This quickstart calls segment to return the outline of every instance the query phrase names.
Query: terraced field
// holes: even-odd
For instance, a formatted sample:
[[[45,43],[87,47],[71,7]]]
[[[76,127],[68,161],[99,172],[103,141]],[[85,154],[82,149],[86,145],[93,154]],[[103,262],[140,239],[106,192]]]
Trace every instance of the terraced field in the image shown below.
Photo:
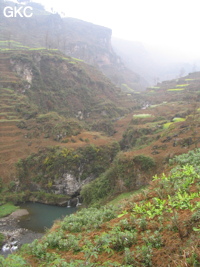
[[[20,100],[20,96],[16,92],[14,88],[17,83],[21,80],[16,75],[16,74],[9,69],[9,59],[6,55],[0,54],[0,96],[1,94],[0,101],[0,171],[2,176],[9,176],[10,180],[12,180],[13,170],[13,160],[17,157],[21,156],[20,149],[21,151],[21,145],[19,142],[23,137],[23,131],[19,129],[16,125],[20,118],[16,111],[16,106]]]

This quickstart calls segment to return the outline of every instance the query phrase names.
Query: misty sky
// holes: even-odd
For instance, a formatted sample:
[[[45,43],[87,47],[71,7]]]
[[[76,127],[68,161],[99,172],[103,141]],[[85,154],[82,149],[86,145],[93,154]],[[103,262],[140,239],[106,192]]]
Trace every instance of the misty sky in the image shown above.
[[[175,54],[183,54],[193,58],[200,57],[200,36],[199,32],[200,22],[200,0],[63,0],[35,0],[35,2],[39,2],[48,8],[53,7],[55,11],[64,12],[65,16],[77,18],[111,28],[113,31],[113,36],[128,40],[139,41],[141,42],[171,49],[173,48]]]

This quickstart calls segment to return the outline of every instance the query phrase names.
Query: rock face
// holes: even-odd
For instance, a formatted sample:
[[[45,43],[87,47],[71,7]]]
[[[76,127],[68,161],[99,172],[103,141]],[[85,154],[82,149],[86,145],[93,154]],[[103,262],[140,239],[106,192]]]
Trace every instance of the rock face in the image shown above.
[[[101,67],[104,65],[108,65],[112,64],[115,59],[116,62],[119,58],[114,52],[111,45],[111,39],[112,31],[111,29],[76,19],[69,18],[65,18],[63,21],[63,28],[67,36],[69,36],[68,34],[71,29],[73,33],[66,43],[65,47],[61,47],[67,55],[73,56],[79,58],[92,65],[95,65]]]
[[[93,176],[85,178],[87,179],[81,180],[71,173],[67,172],[62,175],[62,177],[58,178],[53,181],[51,186],[38,184],[34,182],[29,183],[29,184],[26,188],[32,192],[44,192],[59,195],[63,195],[68,197],[66,198],[70,199],[70,201],[74,200],[74,203],[70,203],[70,206],[76,206],[77,200],[77,196],[79,196],[81,190],[84,185],[90,183],[94,178]],[[68,200],[61,200],[61,202],[57,202],[55,203],[59,205],[62,206],[67,206],[68,202]],[[46,204],[56,204],[48,200],[44,200],[44,198],[41,202],[41,200],[38,201]],[[30,200],[34,202],[39,200],[37,198],[31,197]]]
[[[28,187],[27,188],[32,192],[38,192],[42,191],[48,193],[59,195],[65,195],[71,198],[75,197],[79,195],[81,190],[84,185],[89,183],[90,182],[95,178],[93,176],[85,178],[87,179],[81,180],[71,173],[69,172],[67,172],[63,174],[62,177],[58,178],[53,181],[51,186],[45,185],[40,185],[34,182],[29,183]],[[48,200],[45,204],[49,204]],[[35,201],[33,198],[32,201]]]
[[[83,181],[77,180],[75,176],[69,173],[64,173],[63,178],[62,178],[55,180],[53,185],[51,191],[56,194],[62,194],[72,196],[78,194],[79,194],[80,191],[83,185],[88,183],[93,179],[90,177],[87,178]]]
[[[32,78],[33,76],[32,71],[30,67],[25,65],[23,66],[20,64],[14,64],[16,63],[12,61],[11,64],[13,64],[13,70],[24,80],[31,84],[32,82]]]
[[[112,30],[108,28],[97,25],[76,19],[70,18],[63,19],[64,31],[66,32],[66,36],[69,36],[72,31],[73,33],[70,39],[66,40],[65,46],[59,48],[66,54],[80,59],[81,59],[88,63],[97,67],[108,77],[117,85],[121,87],[123,84],[127,84],[131,89],[135,89],[139,90],[143,88],[147,83],[137,74],[129,70],[124,64],[121,59],[114,51],[112,47],[111,42]]]

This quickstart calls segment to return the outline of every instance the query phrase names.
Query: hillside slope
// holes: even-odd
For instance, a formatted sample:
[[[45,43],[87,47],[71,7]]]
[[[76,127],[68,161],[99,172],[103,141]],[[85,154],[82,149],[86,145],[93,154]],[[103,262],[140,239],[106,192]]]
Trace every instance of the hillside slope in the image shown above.
[[[200,149],[177,157],[170,162],[172,170],[169,175],[154,176],[152,181],[149,187],[134,193],[120,202],[115,201],[103,207],[83,209],[75,214],[66,217],[62,220],[56,222],[52,228],[47,232],[41,240],[35,240],[32,244],[23,246],[20,252],[10,256],[6,259],[0,256],[0,261],[3,266],[20,263],[20,266],[60,266],[67,267],[100,266],[115,267],[119,266],[127,267],[131,266],[180,267],[186,266],[190,267],[199,266],[200,262],[200,218],[199,185],[200,176],[199,169],[199,157]]]
[[[175,80],[164,82],[153,88],[149,88],[146,93],[140,95],[143,102],[139,108],[114,123],[116,132],[113,136],[120,144],[122,151],[116,156],[111,167],[104,174],[99,177],[82,191],[83,198],[88,205],[99,202],[104,203],[116,194],[136,189],[150,182],[152,175],[156,174],[160,174],[164,171],[168,172],[168,161],[176,155],[185,153],[188,151],[199,147],[200,139],[200,120],[199,111],[200,103],[199,92],[200,72],[192,73],[185,77]]]
[[[117,88],[99,71],[77,59],[68,57],[57,51],[49,50],[32,50],[22,51],[11,50],[0,53],[0,69],[1,67],[0,82],[1,103],[0,112],[0,133],[1,137],[0,150],[1,161],[0,176],[5,180],[11,181],[15,179],[14,164],[22,157],[28,156],[31,152],[35,152],[42,148],[50,145],[54,146],[68,137],[77,135],[83,133],[78,137],[82,140],[93,140],[95,135],[99,137],[93,141],[103,145],[107,141],[105,137],[100,138],[101,134],[90,132],[93,123],[95,122],[98,129],[104,131],[101,125],[105,120],[109,126],[109,120],[122,116],[133,106],[133,102],[128,100],[126,96],[121,93],[119,88]],[[75,143],[68,141],[74,147],[83,146],[87,142],[82,142],[78,139]],[[70,145],[65,142],[63,146]]]
[[[91,146],[86,146],[84,150],[78,150],[74,151],[68,150],[73,140],[73,148],[83,146],[86,142],[83,137],[83,131],[79,130],[80,134],[76,136],[62,137],[61,146],[60,148],[45,149],[37,152],[26,158],[20,160],[18,166],[18,178],[24,189],[29,189],[30,185],[24,188],[25,184],[23,181],[30,184],[37,180],[44,191],[54,193],[57,188],[57,183],[59,180],[68,192],[68,180],[72,178],[80,184],[84,181],[89,181],[89,184],[83,188],[80,186],[70,195],[81,194],[84,204],[88,205],[100,203],[104,203],[117,194],[127,191],[134,190],[149,183],[153,174],[168,171],[168,160],[175,156],[186,152],[192,149],[199,147],[200,137],[199,104],[199,73],[193,73],[188,76],[180,79],[164,82],[153,88],[149,88],[145,94],[133,94],[137,102],[132,102],[134,110],[113,122],[105,121],[99,122],[99,125],[92,125],[96,130],[105,128],[112,134],[106,139],[102,135],[91,133],[93,136],[89,142]],[[45,122],[45,116],[41,116],[41,122]],[[68,141],[65,145],[67,149],[63,149],[63,142]],[[48,133],[51,133],[50,127],[46,127]],[[106,147],[95,147],[100,144]],[[106,155],[102,156],[105,151]],[[47,186],[51,183],[51,187]]]
[[[0,263],[7,267],[11,263],[23,266],[125,266],[191,267],[200,265],[199,210],[199,161],[200,125],[199,108],[200,96],[199,92],[200,72],[193,73],[179,79],[162,82],[142,93],[125,96],[98,72],[76,59],[65,57],[60,52],[45,50],[43,51],[22,51],[16,55],[14,51],[2,52],[1,101],[1,134],[7,143],[1,142],[0,146],[2,150],[1,159],[3,163],[2,168],[9,167],[21,157],[17,164],[17,175],[9,172],[11,182],[7,191],[3,188],[1,201],[11,200],[15,202],[31,200],[47,203],[58,203],[55,199],[58,193],[65,193],[61,200],[66,202],[75,193],[80,194],[85,206],[93,206],[56,222],[41,240],[35,240],[33,244],[23,247],[19,253],[11,255],[6,259],[0,257]],[[112,136],[106,136],[99,132],[92,132],[88,127],[94,127],[93,123],[98,117],[100,122],[98,126],[110,130],[107,124],[112,125]],[[88,87],[85,99],[85,92],[73,98],[73,93],[82,88],[83,84]],[[67,183],[73,179],[79,183],[75,191],[69,192],[71,188]],[[116,203],[115,196],[125,192],[129,197]],[[96,103],[98,111],[87,102],[88,98]],[[91,110],[88,118],[80,107]],[[67,101],[69,96],[70,101],[76,99],[78,108]],[[111,207],[104,205],[112,200]],[[103,120],[104,116],[114,121]],[[106,87],[106,94],[102,93]],[[35,188],[40,191],[33,192]],[[22,150],[26,152],[22,155]],[[140,192],[135,190],[140,188]],[[64,136],[65,131],[68,135]],[[53,193],[50,197],[49,192]]]

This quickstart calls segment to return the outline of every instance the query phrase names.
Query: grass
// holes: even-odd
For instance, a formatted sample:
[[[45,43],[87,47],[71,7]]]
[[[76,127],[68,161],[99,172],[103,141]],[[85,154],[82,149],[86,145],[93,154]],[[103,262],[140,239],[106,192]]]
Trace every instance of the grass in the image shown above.
[[[176,87],[185,87],[189,85],[190,84],[180,84],[176,85]]]
[[[167,91],[182,91],[186,89],[184,88],[174,88],[170,89],[167,89]]]
[[[148,187],[149,186],[145,186],[141,187],[139,190],[135,190],[130,192],[126,192],[119,195],[115,198],[109,202],[108,201],[108,205],[115,205],[122,204],[120,203],[124,200],[127,200],[128,202],[127,198],[128,198],[136,194],[137,194],[141,193],[144,189]]]
[[[130,92],[133,92],[135,90],[131,88],[127,85],[128,84],[123,83],[122,86]]]
[[[5,91],[9,93],[12,93],[12,95],[15,91],[13,89],[7,88],[1,88],[0,91]]]
[[[20,122],[22,120],[18,119],[0,119],[0,121],[1,123],[6,122]]]
[[[72,57],[72,59],[75,59],[73,60],[83,62],[85,61],[77,58]]]
[[[156,89],[160,89],[160,87],[156,86],[152,86],[148,88]]]
[[[119,195],[108,203],[108,205],[115,205],[119,204],[124,200],[128,198],[133,195],[135,191],[133,191],[129,192],[123,193]]]
[[[25,46],[19,42],[12,40],[9,40],[5,41],[0,41],[0,49],[3,50],[7,50],[20,49],[18,48],[23,49],[29,49],[29,47],[27,46]]]
[[[170,122],[163,124],[163,129],[168,129],[172,123],[173,122]]]
[[[173,122],[170,122],[163,124],[163,129],[167,129],[175,122],[181,122],[187,120],[185,118],[181,118],[175,117],[173,120]]]
[[[168,102],[163,102],[163,103],[151,105],[150,108],[154,108],[160,106],[161,106],[167,103]]]
[[[136,114],[132,116],[134,117],[132,118],[144,118],[153,117],[153,115],[149,114]]]
[[[175,117],[173,120],[173,122],[181,122],[187,120],[185,118],[181,118]]]
[[[15,113],[13,112],[2,112],[1,111],[0,116],[3,116],[8,115],[6,116],[11,115],[15,115]]]
[[[29,51],[35,51],[46,50],[46,48],[44,47],[40,47],[38,48],[29,48]]]
[[[39,114],[37,118],[37,119],[38,122],[51,121],[53,120],[56,121],[62,120],[65,119],[56,112],[49,112],[45,114]]]
[[[19,208],[11,203],[7,203],[1,206],[0,207],[0,218],[4,217],[10,214],[18,209]]]

